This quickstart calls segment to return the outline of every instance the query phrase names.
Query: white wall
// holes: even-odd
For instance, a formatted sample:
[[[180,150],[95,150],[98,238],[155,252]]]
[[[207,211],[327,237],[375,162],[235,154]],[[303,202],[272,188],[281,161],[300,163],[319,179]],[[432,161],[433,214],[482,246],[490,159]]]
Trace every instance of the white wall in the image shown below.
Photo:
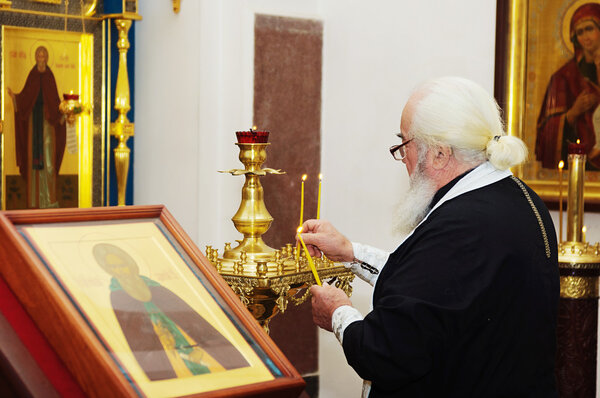
[[[142,21],[136,23],[136,145],[134,198],[136,204],[164,203],[202,250],[207,243],[222,248],[223,243],[240,237],[230,221],[239,204],[242,178],[219,174],[217,170],[239,167],[234,132],[252,126],[253,55],[253,15],[259,13],[321,19],[324,23],[322,127],[323,217],[332,220],[349,238],[389,249],[394,248],[399,238],[391,234],[393,209],[407,185],[407,176],[403,165],[392,160],[387,149],[394,142],[394,135],[398,130],[401,109],[413,87],[426,78],[449,74],[463,75],[477,81],[492,93],[494,70],[495,0],[418,1],[392,0],[219,0],[182,1],[180,14],[173,14],[170,1],[144,1],[139,3]],[[346,364],[340,346],[331,334],[323,332],[320,336],[321,397],[356,397],[360,395],[360,380]],[[352,302],[365,314],[370,304],[370,288],[357,281]]]
[[[234,177],[217,171],[240,167],[235,144],[235,131],[246,130],[252,126],[254,34],[254,13],[265,13],[312,18],[316,17],[316,1],[253,1],[227,0],[221,1],[183,1],[180,14],[174,14],[170,2],[147,1],[139,3],[139,12],[144,19],[136,24],[136,83],[135,92],[136,120],[134,204],[165,204],[201,249],[210,243],[221,250],[224,244],[240,237],[230,220],[239,205],[243,177]]]

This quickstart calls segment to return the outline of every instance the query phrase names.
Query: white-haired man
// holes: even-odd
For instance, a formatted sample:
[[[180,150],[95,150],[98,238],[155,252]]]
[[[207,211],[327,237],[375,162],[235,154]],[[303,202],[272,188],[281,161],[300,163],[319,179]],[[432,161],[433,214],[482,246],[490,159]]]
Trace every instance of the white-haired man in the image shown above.
[[[539,197],[507,169],[526,160],[527,149],[520,139],[505,134],[496,102],[483,88],[465,78],[445,77],[427,82],[415,91],[403,109],[399,137],[403,141],[389,149],[395,158],[404,162],[410,176],[410,189],[399,216],[399,228],[409,234],[392,254],[350,241],[325,220],[310,220],[304,223],[302,236],[313,255],[325,254],[333,260],[345,262],[360,277],[374,285],[372,311],[363,318],[343,292],[332,286],[312,286],[313,320],[321,327],[334,333],[342,344],[347,361],[366,382],[363,394],[374,397],[557,397],[554,374],[555,340],[559,286],[555,230],[547,209]]]

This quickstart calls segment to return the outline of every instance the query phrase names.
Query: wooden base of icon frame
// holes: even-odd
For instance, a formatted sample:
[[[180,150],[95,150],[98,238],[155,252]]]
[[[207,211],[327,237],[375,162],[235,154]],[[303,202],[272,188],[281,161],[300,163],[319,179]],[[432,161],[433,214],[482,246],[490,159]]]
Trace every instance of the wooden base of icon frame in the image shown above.
[[[87,396],[173,396],[258,396],[297,397],[306,385],[301,377],[163,205],[103,208],[9,211],[0,213],[0,273],[83,390]]]

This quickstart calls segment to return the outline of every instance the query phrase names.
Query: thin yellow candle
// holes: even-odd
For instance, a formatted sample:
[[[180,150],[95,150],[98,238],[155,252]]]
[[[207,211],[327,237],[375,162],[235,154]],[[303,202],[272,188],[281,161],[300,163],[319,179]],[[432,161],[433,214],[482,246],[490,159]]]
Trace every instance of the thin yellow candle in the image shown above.
[[[308,175],[304,174],[302,176],[301,189],[301,193],[300,212],[300,216],[299,227],[302,227],[303,222],[304,204],[304,183]],[[299,261],[299,259],[300,245],[296,244],[296,255],[295,259],[297,264]]]
[[[303,222],[304,206],[304,183],[307,177],[307,176],[305,173],[302,177],[301,189],[301,193],[300,212],[300,219],[299,226],[302,226]]]
[[[316,281],[319,286],[321,286],[322,285],[316,269],[316,267],[311,256],[310,255],[304,242],[301,236],[302,228],[303,227],[299,227],[297,231],[299,239],[304,251],[308,261],[310,267]]]
[[[317,210],[316,219],[320,219],[320,214],[321,196],[321,188],[322,178],[323,176],[320,172],[319,177],[318,193],[317,206]]]
[[[561,160],[558,165],[559,173],[559,243],[563,242],[562,241],[563,225],[562,227],[563,221],[563,211],[562,206],[563,208],[562,186],[562,176],[564,165],[564,161]]]

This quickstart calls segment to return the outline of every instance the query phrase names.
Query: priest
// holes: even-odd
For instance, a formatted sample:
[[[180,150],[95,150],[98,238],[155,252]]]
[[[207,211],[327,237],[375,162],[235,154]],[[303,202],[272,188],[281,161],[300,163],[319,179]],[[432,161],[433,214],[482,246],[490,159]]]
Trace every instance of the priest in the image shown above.
[[[399,229],[407,235],[394,252],[390,253],[348,240],[327,221],[310,219],[304,223],[302,236],[312,255],[325,255],[332,260],[344,262],[359,276],[373,285],[372,311],[364,316],[354,308],[342,290],[327,285],[311,287],[314,322],[335,334],[342,346],[348,362],[364,380],[363,397],[556,397],[555,369],[556,331],[559,284],[556,234],[548,211],[541,199],[508,169],[526,160],[527,150],[522,140],[505,134],[496,102],[484,89],[469,80],[453,77],[445,77],[426,82],[411,95],[402,113],[398,144],[389,149],[395,159],[404,162],[410,177],[410,187],[397,218]]]

